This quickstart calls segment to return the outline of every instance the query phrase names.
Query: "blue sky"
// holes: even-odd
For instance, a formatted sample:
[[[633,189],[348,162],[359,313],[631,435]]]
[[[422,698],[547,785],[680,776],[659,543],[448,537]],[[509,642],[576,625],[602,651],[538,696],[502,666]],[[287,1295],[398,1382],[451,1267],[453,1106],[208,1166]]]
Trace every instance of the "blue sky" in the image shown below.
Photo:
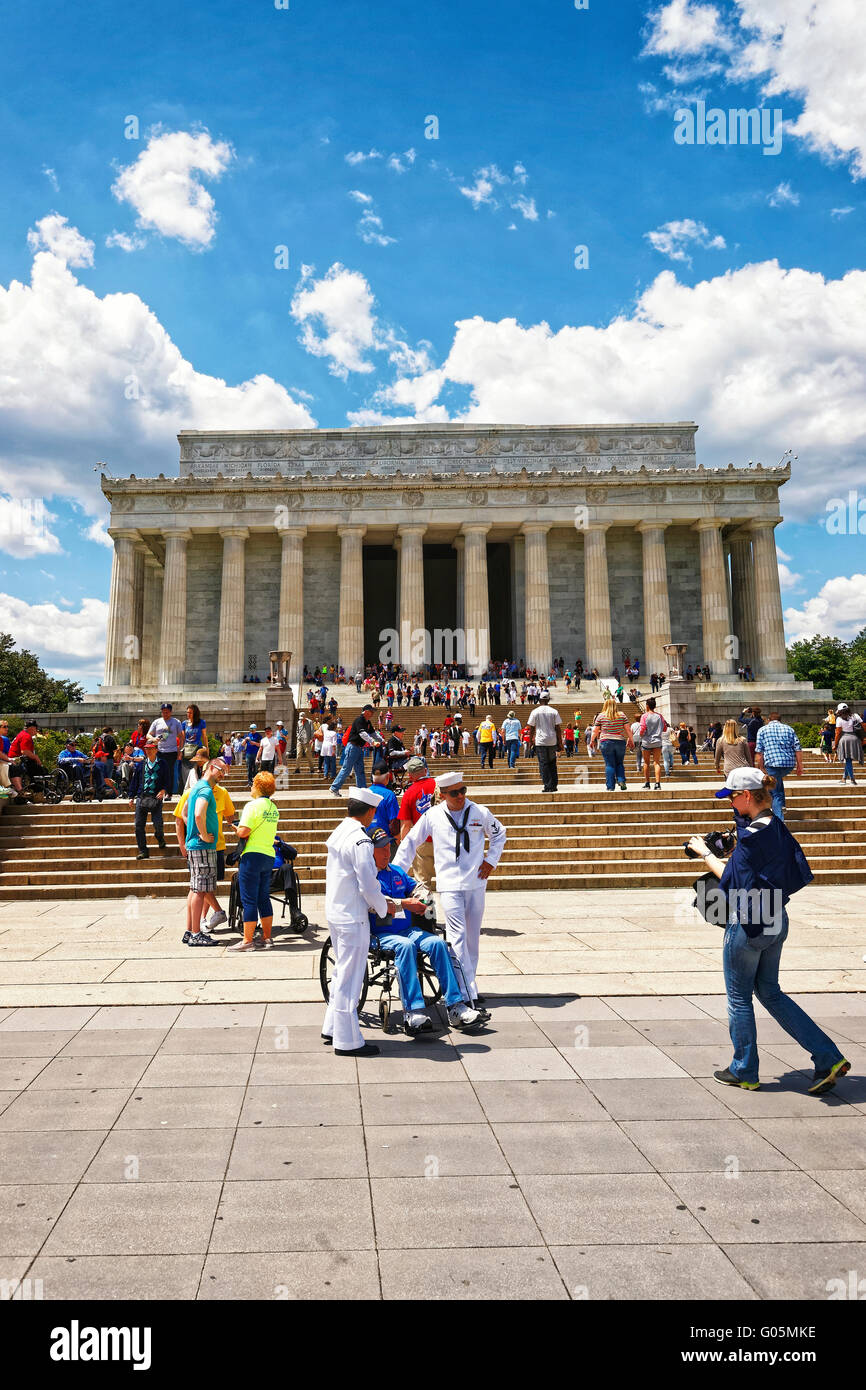
[[[825,534],[827,501],[860,485],[866,424],[866,278],[863,268],[866,96],[860,71],[866,20],[847,0],[659,0],[592,0],[581,10],[570,0],[419,4],[257,0],[74,6],[51,0],[7,14],[0,80],[0,489],[0,587],[4,626],[56,670],[93,686],[100,670],[110,563],[95,462],[106,459],[114,474],[176,472],[178,428],[333,425],[407,419],[545,422],[695,418],[700,461],[775,464],[789,446],[798,454],[778,538],[789,636],[828,630],[850,637],[866,620],[863,536]],[[674,139],[676,109],[706,106],[780,109],[785,123],[781,152],[768,156],[759,145],[680,145]],[[588,248],[589,268],[575,269],[575,246]],[[288,248],[288,269],[274,266],[279,246]]]

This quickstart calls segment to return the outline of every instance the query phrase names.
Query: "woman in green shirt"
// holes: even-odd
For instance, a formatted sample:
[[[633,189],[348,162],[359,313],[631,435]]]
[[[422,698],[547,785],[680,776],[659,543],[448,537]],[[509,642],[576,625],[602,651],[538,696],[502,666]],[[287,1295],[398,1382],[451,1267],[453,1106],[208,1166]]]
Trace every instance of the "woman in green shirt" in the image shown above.
[[[271,798],[275,790],[275,780],[272,774],[263,771],[255,777],[252,784],[252,797],[243,810],[237,831],[238,837],[243,843],[238,875],[244,922],[244,939],[231,945],[228,950],[241,951],[254,949],[254,935],[258,919],[262,920],[263,948],[270,948],[273,916],[270,894],[270,886],[275,857],[274,842],[278,828],[279,810]]]

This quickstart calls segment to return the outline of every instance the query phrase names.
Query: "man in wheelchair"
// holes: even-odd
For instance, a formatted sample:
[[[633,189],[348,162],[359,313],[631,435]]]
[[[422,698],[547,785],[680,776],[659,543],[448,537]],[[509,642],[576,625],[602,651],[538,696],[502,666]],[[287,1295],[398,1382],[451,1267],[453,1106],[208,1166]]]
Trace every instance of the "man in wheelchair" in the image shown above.
[[[428,957],[441,985],[451,1025],[459,1030],[474,1030],[488,1021],[491,1015],[485,1010],[473,1008],[467,1001],[467,991],[459,983],[448,945],[441,937],[425,929],[425,920],[435,920],[432,895],[412,878],[390,864],[391,836],[382,828],[371,833],[378,879],[386,896],[400,903],[402,911],[393,917],[381,918],[370,912],[371,944],[393,952],[407,1031],[413,1036],[433,1031],[433,1024],[424,1011],[423,993],[417,970],[416,955],[419,950]],[[413,916],[419,919],[416,926],[412,921]]]

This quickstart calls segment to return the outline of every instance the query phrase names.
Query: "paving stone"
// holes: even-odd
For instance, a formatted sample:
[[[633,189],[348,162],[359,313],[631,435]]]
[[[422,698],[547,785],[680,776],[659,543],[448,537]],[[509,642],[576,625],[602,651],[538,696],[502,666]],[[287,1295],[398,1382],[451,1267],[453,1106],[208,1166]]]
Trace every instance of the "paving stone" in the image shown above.
[[[129,1097],[129,1089],[96,1089],[68,1091],[33,1090],[22,1093],[0,1113],[0,1132],[34,1130],[48,1131],[83,1130],[107,1130],[113,1125]]]
[[[261,1253],[291,1249],[303,1251],[372,1250],[374,1245],[369,1186],[366,1178],[320,1181],[267,1180],[227,1182],[224,1186],[210,1247],[210,1253]]]
[[[329,1125],[247,1128],[239,1129],[235,1137],[227,1179],[231,1181],[250,1181],[361,1178],[366,1177],[367,1167],[363,1130],[359,1124],[348,1126]]]
[[[107,1136],[81,1179],[87,1183],[217,1181],[224,1178],[234,1135],[233,1128],[192,1130],[167,1127],[153,1130],[115,1128]]]
[[[87,1030],[108,1029],[114,1031],[121,1029],[126,1029],[150,1031],[160,1029],[164,1032],[171,1028],[181,1011],[180,1006],[174,1005],[155,1005],[146,1007],[132,1006],[128,1007],[120,1006],[98,1009],[86,1025]]]
[[[332,1126],[358,1125],[362,1121],[357,1084],[349,1083],[342,1085],[299,1085],[248,1087],[238,1123],[240,1127],[261,1128],[323,1125]]]
[[[625,1121],[622,1126],[625,1132],[646,1156],[657,1171],[687,1171],[726,1172],[735,1168],[734,1159],[739,1170],[783,1170],[795,1166],[779,1150],[759,1136],[750,1125],[735,1119],[726,1119]]]
[[[278,1052],[271,1054],[255,1054],[249,1079],[250,1086],[307,1085],[344,1085],[347,1081],[347,1067],[354,1069],[351,1059],[335,1057],[332,1049],[321,1045],[316,1052]]]
[[[481,1039],[477,1041],[462,1041],[456,1045],[456,1050],[472,1082],[515,1080],[567,1080],[570,1074],[568,1062],[552,1047],[542,1048],[489,1049]]]
[[[527,1000],[526,1007],[527,1014],[543,1027],[547,1021],[615,1021],[619,1016],[606,1000],[592,997],[568,1000],[556,999],[539,999]]]
[[[30,1057],[23,1055],[19,1057],[0,1057],[0,1089],[11,1091],[20,1091],[26,1088],[51,1061],[45,1057]]]
[[[152,1055],[160,1046],[165,1034],[163,1029],[140,1029],[129,1027],[113,1030],[102,1027],[96,1029],[85,1028],[73,1036],[60,1052],[60,1057],[121,1057],[125,1055]]]
[[[375,1040],[381,1055],[358,1061],[358,1077],[364,1083],[394,1082],[400,1084],[428,1081],[432,1083],[460,1082],[465,1080],[465,1072],[461,1066],[458,1048],[449,1042],[435,1040],[428,1042],[416,1041],[405,1036],[399,1039],[380,1036]]]
[[[690,1046],[719,1045],[729,1052],[731,1047],[730,1037],[727,1026],[720,1021],[695,1019],[691,1018],[668,1020],[637,1020],[633,1025],[643,1039],[666,1050],[670,1045],[685,1044]]]
[[[379,1279],[376,1253],[368,1250],[329,1250],[322,1252],[301,1252],[261,1254],[209,1254],[206,1259],[198,1296],[199,1300],[242,1300],[250,1303],[270,1299],[293,1301],[326,1300],[379,1300]]]
[[[195,1298],[204,1259],[203,1255],[163,1254],[157,1255],[123,1255],[38,1258],[32,1268],[30,1277],[43,1280],[43,1295],[46,1300],[125,1302],[155,1300],[191,1300]]]
[[[697,1077],[696,1081],[726,1107],[744,1119],[804,1117],[813,1118],[817,1115],[852,1115],[852,1106],[845,1101],[843,1083],[825,1096],[818,1098],[808,1095],[807,1088],[811,1076],[787,1071],[779,1075],[778,1064],[775,1071],[766,1070],[761,1077],[760,1090],[753,1092],[719,1083],[712,1079]]]
[[[485,1118],[472,1087],[468,1082],[430,1082],[361,1084],[360,1093],[365,1125],[398,1124],[440,1124],[481,1123]]]
[[[321,1034],[321,1020],[315,1024],[292,1026],[285,1024],[263,1024],[254,1047],[259,1056],[310,1053],[322,1053],[324,1044]]]
[[[325,1010],[325,1005],[320,996],[318,1002],[293,1003],[280,1002],[270,1003],[266,1006],[262,1029],[279,1025],[291,1027],[321,1025]]]
[[[58,1130],[54,1131],[13,1131],[0,1133],[0,1181],[5,1184],[73,1183],[79,1180],[105,1137],[105,1130]]]
[[[494,1125],[495,1134],[515,1174],[624,1173],[651,1171],[651,1165],[612,1119],[596,1122],[543,1122],[501,1123]]]
[[[712,1078],[714,1071],[723,1069],[729,1065],[732,1055],[732,1047],[729,1039],[717,1043],[693,1046],[677,1044],[669,1044],[661,1045],[661,1050],[681,1069],[682,1073],[701,1078]]]
[[[61,1052],[67,1043],[77,1035],[72,1030],[31,1030],[18,1032],[0,1032],[0,1057],[51,1057]]]
[[[866,1191],[860,1173],[822,1166],[810,1169],[810,1174],[820,1185],[864,1222],[866,1222]],[[832,1143],[828,1143],[824,1162],[835,1162],[836,1156]]]
[[[844,1116],[767,1120],[755,1119],[751,1120],[751,1127],[803,1169],[821,1168],[830,1158],[835,1170],[866,1169],[866,1116]],[[852,1182],[856,1184],[858,1179],[852,1176]]]
[[[625,1045],[607,1047],[595,1046],[571,1049],[563,1057],[579,1076],[585,1078],[637,1078],[682,1077],[687,1075],[672,1059],[659,1049],[647,1044],[633,1047]]]
[[[128,1100],[120,1119],[119,1127],[123,1129],[157,1129],[162,1127],[195,1129],[228,1127],[236,1124],[244,1096],[244,1088],[240,1086],[206,1087],[154,1087],[138,1088]]]
[[[714,1244],[653,1246],[645,1244],[629,1245],[553,1246],[551,1253],[572,1297],[593,1300],[755,1300],[756,1296],[746,1279],[733,1268],[722,1252]]]
[[[220,1182],[131,1182],[82,1184],[75,1191],[44,1248],[44,1256],[180,1254],[205,1252],[220,1193]]]
[[[605,1119],[605,1111],[584,1083],[576,1077],[569,1081],[520,1081],[480,1082],[475,1085],[475,1091],[489,1121],[494,1124],[526,1122],[536,1120],[542,1122],[590,1121]]]
[[[239,1004],[188,1005],[182,1008],[174,1024],[174,1029],[187,1028],[261,1027],[266,1006],[262,1004],[237,1003]]]
[[[424,1233],[425,1248],[508,1246],[533,1247],[543,1242],[515,1180],[506,1176],[431,1178],[379,1178],[371,1180],[378,1249],[417,1249],[420,1231]]]
[[[637,1021],[650,1020],[701,1019],[703,1015],[698,1007],[685,998],[671,997],[644,996],[637,998],[613,998],[608,1000],[613,1010],[624,1019]]]
[[[544,1029],[547,1040],[563,1052],[575,1047],[600,1046],[641,1046],[645,1041],[633,1025],[622,1020],[612,1019],[595,1021],[565,1020],[540,1021],[540,1027]]]
[[[74,1189],[74,1184],[47,1185],[13,1184],[0,1186],[0,1257],[37,1254],[63,1210]]]
[[[617,1121],[632,1120],[724,1119],[730,1115],[730,1110],[697,1081],[691,1078],[639,1079],[617,1079],[589,1078],[586,1084],[611,1117]]]
[[[238,1087],[245,1086],[249,1077],[252,1063],[252,1054],[248,1052],[228,1052],[215,1054],[197,1053],[186,1055],[159,1053],[149,1064],[139,1080],[139,1089],[151,1087]]]
[[[84,1026],[96,1011],[96,1007],[70,1007],[41,1008],[29,1007],[17,1008],[0,1022],[0,1032],[22,1032],[34,1030],[62,1031],[66,1030],[75,1031]]]
[[[422,1302],[434,1300],[498,1301],[515,1300],[546,1301],[567,1299],[568,1295],[554,1263],[547,1251],[534,1248],[425,1250],[421,1261],[415,1247],[407,1250],[383,1250],[379,1256],[383,1297],[387,1300]]]
[[[68,1056],[63,1055],[49,1062],[34,1080],[31,1087],[31,1091],[52,1090],[91,1090],[103,1087],[131,1090],[142,1076],[150,1061],[150,1056],[128,1055],[106,1057]]]
[[[665,1176],[677,1194],[717,1243],[852,1241],[866,1240],[866,1224],[848,1211],[804,1172],[755,1172],[741,1171],[735,1184],[722,1173],[669,1173]]]
[[[845,1243],[818,1242],[793,1244],[777,1243],[770,1245],[726,1244],[719,1248],[756,1292],[757,1297],[768,1300],[797,1300],[826,1301],[832,1296],[838,1299],[863,1298],[866,1288],[862,1271],[866,1270],[866,1243]]]
[[[548,1245],[618,1244],[705,1243],[708,1238],[699,1224],[683,1207],[683,1202],[660,1176],[652,1173],[598,1174],[521,1177],[519,1185]]]
[[[510,1173],[509,1166],[490,1127],[483,1124],[365,1126],[365,1133],[370,1177],[449,1177],[461,1175],[485,1176]]]

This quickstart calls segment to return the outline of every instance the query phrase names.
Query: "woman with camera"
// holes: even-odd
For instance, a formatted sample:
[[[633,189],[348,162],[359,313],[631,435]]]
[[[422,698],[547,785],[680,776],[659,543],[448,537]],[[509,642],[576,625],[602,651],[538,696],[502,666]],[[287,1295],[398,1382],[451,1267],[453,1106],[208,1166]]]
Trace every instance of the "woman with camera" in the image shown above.
[[[791,895],[809,883],[813,876],[799,844],[772,810],[771,795],[775,780],[756,767],[733,768],[716,798],[729,797],[738,827],[737,842],[727,860],[714,855],[702,836],[692,836],[687,849],[704,861],[709,872],[718,880],[726,924],[723,957],[729,1025],[735,1055],[729,1067],[713,1073],[718,1082],[751,1090],[759,1089],[757,1033],[753,1004],[753,994],[783,1029],[811,1054],[816,1071],[808,1093],[818,1096],[830,1090],[851,1067],[834,1043],[795,1002],[781,991],[778,980],[780,959],[789,924],[785,907]]]

